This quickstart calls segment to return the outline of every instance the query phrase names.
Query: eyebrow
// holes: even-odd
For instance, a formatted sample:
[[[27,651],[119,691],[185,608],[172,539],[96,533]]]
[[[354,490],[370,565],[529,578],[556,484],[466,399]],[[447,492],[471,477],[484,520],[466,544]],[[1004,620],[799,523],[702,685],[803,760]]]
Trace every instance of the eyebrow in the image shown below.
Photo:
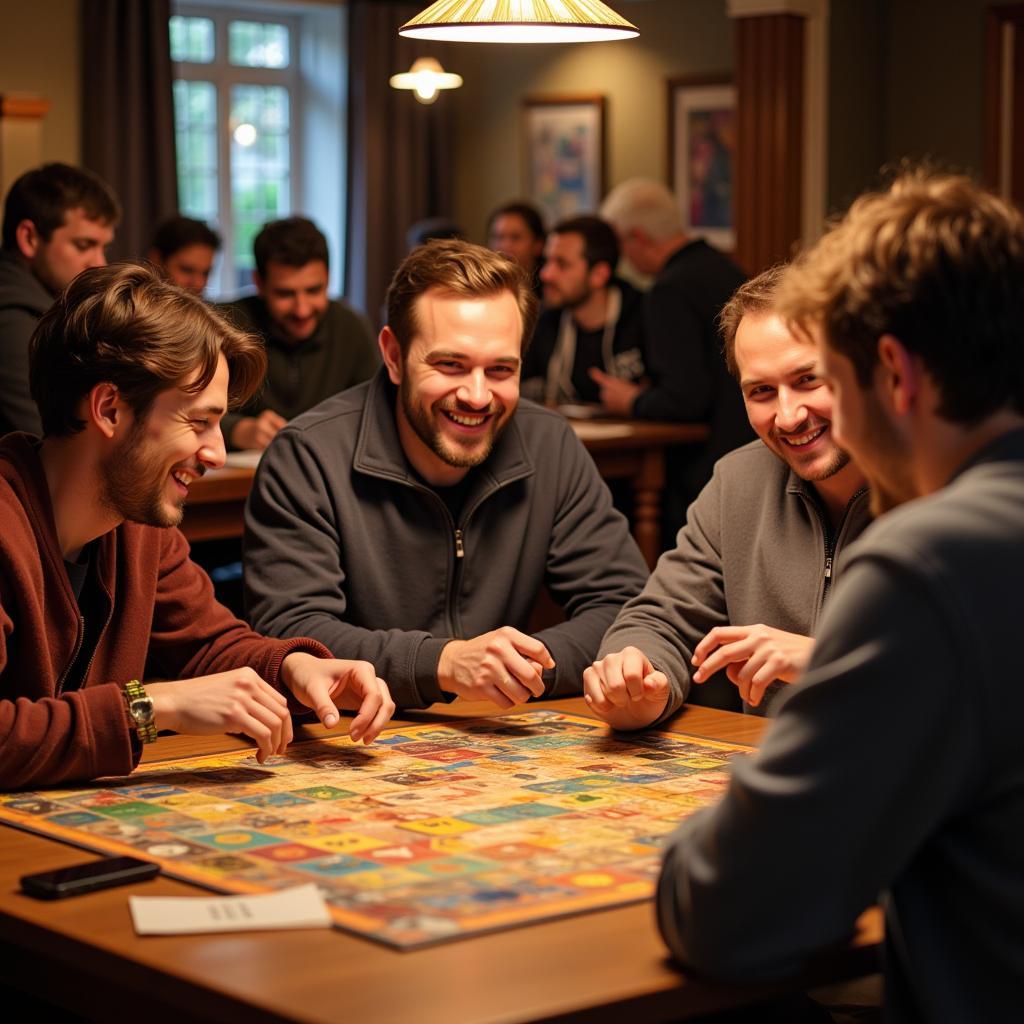
[[[786,375],[790,377],[794,377],[802,375],[810,371],[818,372],[817,362],[810,362],[794,369]],[[741,379],[740,384],[741,389],[760,384],[765,382],[759,379]]]
[[[208,406],[200,406],[189,408],[186,412],[187,418],[193,418],[202,415],[211,415],[220,416],[224,414],[225,410],[222,406],[210,405]]]
[[[466,353],[455,351],[435,350],[426,354],[425,359],[429,362],[435,362],[445,360],[466,360],[470,358]],[[510,366],[515,367],[520,364],[520,357],[505,356],[496,358],[488,362],[495,363],[506,364]]]

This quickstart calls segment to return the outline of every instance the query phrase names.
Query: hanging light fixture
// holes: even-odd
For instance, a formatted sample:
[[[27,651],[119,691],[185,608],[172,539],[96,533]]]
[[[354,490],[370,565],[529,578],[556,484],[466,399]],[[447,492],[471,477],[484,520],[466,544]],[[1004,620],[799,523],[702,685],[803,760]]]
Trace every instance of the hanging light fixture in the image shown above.
[[[421,57],[416,60],[409,71],[393,75],[389,81],[391,86],[397,89],[414,90],[416,99],[421,103],[428,104],[435,102],[440,90],[452,89],[462,87],[463,78],[457,74],[445,72],[439,61],[431,57]]]
[[[400,34],[411,38],[450,41],[521,43],[550,43],[604,41],[631,38],[639,34],[638,29],[599,0],[439,0],[402,26]]]

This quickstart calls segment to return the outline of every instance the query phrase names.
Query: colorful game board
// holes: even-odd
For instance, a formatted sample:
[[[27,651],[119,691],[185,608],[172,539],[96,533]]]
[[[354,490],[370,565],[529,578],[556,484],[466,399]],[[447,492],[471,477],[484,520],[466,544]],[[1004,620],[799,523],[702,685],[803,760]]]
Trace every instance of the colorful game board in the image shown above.
[[[663,841],[683,817],[717,798],[727,783],[729,759],[751,748],[671,733],[648,733],[619,738],[591,719],[547,709],[504,717],[408,727],[385,733],[371,748],[357,747],[343,737],[294,744],[286,754],[259,766],[249,750],[142,767],[128,778],[102,781],[83,788],[0,795],[0,821],[105,853],[128,853],[158,862],[167,874],[225,893],[259,892],[315,881],[321,887],[339,927],[405,949],[555,917],[647,899],[652,895]]]

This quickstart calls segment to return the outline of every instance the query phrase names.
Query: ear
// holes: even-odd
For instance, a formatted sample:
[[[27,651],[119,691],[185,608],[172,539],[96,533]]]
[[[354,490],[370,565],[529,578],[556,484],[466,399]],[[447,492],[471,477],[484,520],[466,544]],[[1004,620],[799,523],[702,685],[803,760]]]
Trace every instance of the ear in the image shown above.
[[[607,286],[612,276],[612,267],[606,262],[602,261],[591,267],[588,273],[590,284],[592,288],[603,288]]]
[[[35,258],[38,253],[43,241],[33,221],[25,219],[18,223],[15,229],[15,239],[18,250],[23,257],[30,260]]]
[[[252,272],[252,280],[257,290],[258,295],[262,298],[265,297],[265,285],[264,280],[256,268]]]
[[[385,325],[379,334],[378,343],[382,358],[388,372],[389,378],[396,386],[400,384],[402,379],[402,357],[400,344],[396,336],[389,326]]]
[[[126,432],[131,420],[131,412],[115,384],[108,382],[103,382],[94,386],[85,398],[86,408],[84,418],[96,428],[106,438],[113,439]]]
[[[881,393],[895,414],[905,415],[910,412],[920,391],[922,369],[919,359],[911,354],[905,346],[892,334],[883,334],[878,341],[878,366],[876,370],[876,380],[880,379]]]

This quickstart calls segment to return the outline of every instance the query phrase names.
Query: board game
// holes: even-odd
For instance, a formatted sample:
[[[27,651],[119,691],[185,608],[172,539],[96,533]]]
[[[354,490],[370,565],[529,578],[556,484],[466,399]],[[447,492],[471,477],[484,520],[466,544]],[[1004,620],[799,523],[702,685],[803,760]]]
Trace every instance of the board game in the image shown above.
[[[339,927],[404,950],[526,923],[647,899],[653,894],[662,843],[683,817],[718,798],[727,783],[729,761],[750,747],[672,733],[612,734],[599,722],[566,712],[533,710],[504,717],[402,727],[385,733],[369,748],[340,737],[293,744],[285,754],[259,765],[251,751],[243,750],[140,767],[131,777],[32,793],[0,794],[0,821],[101,852],[126,853],[158,862],[167,874],[224,893],[260,892],[316,881]]]

